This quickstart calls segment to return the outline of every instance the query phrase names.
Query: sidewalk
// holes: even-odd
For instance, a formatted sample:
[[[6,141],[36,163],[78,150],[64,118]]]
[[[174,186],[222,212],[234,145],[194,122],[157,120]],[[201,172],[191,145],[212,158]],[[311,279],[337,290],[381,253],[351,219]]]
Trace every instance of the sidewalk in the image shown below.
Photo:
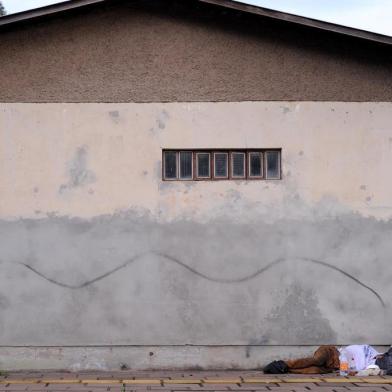
[[[68,392],[85,391],[97,392],[162,391],[171,391],[175,392],[186,391],[230,391],[235,390],[244,392],[257,391],[288,392],[347,392],[353,390],[360,392],[379,392],[392,391],[392,377],[366,377],[362,378],[354,377],[343,378],[335,375],[305,376],[297,375],[284,375],[277,377],[265,375],[258,371],[190,371],[186,372],[174,371],[156,371],[142,372],[126,370],[126,371],[107,372],[87,371],[75,373],[63,371],[23,372],[9,372],[4,376],[0,376],[0,392],[25,391]]]

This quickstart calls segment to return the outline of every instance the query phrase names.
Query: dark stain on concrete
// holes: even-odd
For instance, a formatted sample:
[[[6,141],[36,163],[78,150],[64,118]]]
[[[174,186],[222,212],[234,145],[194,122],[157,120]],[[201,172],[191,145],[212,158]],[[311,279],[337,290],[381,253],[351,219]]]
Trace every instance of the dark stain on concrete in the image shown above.
[[[110,118],[111,117],[115,119],[119,118],[119,111],[115,110],[116,111],[109,111]]]
[[[49,282],[64,288],[73,289],[82,289],[100,281],[142,259],[149,255],[154,255],[165,261],[173,263],[181,267],[199,277],[212,282],[224,284],[230,284],[243,283],[256,278],[278,265],[284,262],[295,262],[295,261],[315,264],[335,271],[350,279],[367,290],[375,296],[383,307],[385,307],[384,301],[380,295],[375,290],[347,272],[335,266],[320,260],[316,260],[304,257],[290,258],[280,258],[268,263],[250,274],[233,278],[229,278],[214,276],[201,272],[185,263],[180,259],[167,254],[156,252],[146,252],[146,253],[136,255],[128,259],[123,263],[108,271],[91,279],[78,284],[67,283],[47,276],[29,264],[24,262],[18,263],[42,278]]]
[[[317,296],[313,290],[303,288],[298,284],[294,284],[286,289],[283,302],[275,307],[271,313],[266,319],[266,323],[265,336],[267,336],[269,341],[278,342],[282,340],[281,333],[285,330],[285,341],[289,344],[294,344],[299,341],[305,342],[310,341],[329,342],[333,344],[337,342],[337,334],[331,327],[330,323],[322,314],[319,308]]]
[[[288,107],[283,106],[281,107],[282,109],[283,114],[286,114],[290,112],[292,110]]]
[[[166,127],[167,121],[168,121],[170,117],[168,112],[166,110],[162,110],[157,116],[155,120],[155,126],[151,128],[150,127],[150,131],[153,135],[157,135],[158,133],[163,131]]]
[[[96,180],[96,176],[94,172],[88,168],[88,150],[87,146],[81,146],[77,148],[77,149],[72,160],[68,164],[68,172],[69,180],[67,184],[62,184],[59,188],[59,193],[63,193],[68,190],[71,190],[82,187],[88,184],[94,183]]]
[[[164,129],[166,127],[166,123],[169,118],[169,115],[166,110],[163,110],[160,114],[157,119],[157,124],[159,128],[160,129]]]
[[[263,346],[268,344],[268,338],[267,338],[263,336],[264,337],[262,337],[258,339],[251,339],[245,349],[245,352],[246,358],[250,358],[251,356],[252,348],[256,346]]]
[[[112,110],[114,111],[109,111],[109,115],[111,119],[112,119],[114,123],[118,124],[120,121],[120,114],[118,110]]]
[[[366,190],[367,189],[366,185],[361,185],[360,188],[360,190]]]

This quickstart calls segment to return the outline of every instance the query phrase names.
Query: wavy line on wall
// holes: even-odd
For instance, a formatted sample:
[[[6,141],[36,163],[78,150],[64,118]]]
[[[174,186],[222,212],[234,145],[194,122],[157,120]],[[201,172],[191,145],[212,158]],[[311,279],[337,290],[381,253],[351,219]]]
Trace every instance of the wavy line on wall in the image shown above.
[[[330,269],[341,274],[347,278],[353,281],[360,286],[373,294],[378,300],[381,305],[385,308],[385,303],[382,297],[375,290],[347,272],[337,267],[326,262],[315,259],[303,257],[291,258],[279,258],[260,268],[250,274],[237,278],[225,278],[213,277],[203,273],[190,266],[178,259],[168,254],[157,252],[148,252],[136,255],[118,266],[94,278],[79,284],[73,284],[62,282],[56,279],[47,276],[30,265],[19,261],[17,264],[21,265],[40,277],[51,283],[64,288],[71,289],[81,289],[89,286],[129,266],[147,255],[154,255],[179,266],[201,278],[215,283],[228,284],[242,283],[254,279],[276,266],[282,263],[295,260],[301,262],[310,263]]]

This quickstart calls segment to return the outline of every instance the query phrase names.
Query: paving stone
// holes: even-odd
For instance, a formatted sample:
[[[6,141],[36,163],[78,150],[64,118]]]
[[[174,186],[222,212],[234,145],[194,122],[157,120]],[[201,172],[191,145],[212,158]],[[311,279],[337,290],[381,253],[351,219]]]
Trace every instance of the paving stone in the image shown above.
[[[298,387],[304,386],[315,387],[316,385],[317,380],[312,381],[308,379],[300,379],[296,380],[286,379],[281,382],[279,382],[279,385],[283,387],[289,385],[289,386]]]
[[[199,386],[202,382],[202,380],[200,379],[194,378],[192,379],[179,378],[175,379],[172,379],[164,380],[164,385],[184,384],[192,385],[193,384],[199,384]]]
[[[203,391],[208,391],[212,390],[217,391],[226,391],[228,390],[228,386],[223,384],[203,384],[201,388],[199,388]]]
[[[385,390],[381,388],[382,389],[371,387],[357,387],[357,390],[361,391],[360,392],[364,391],[369,392],[380,392],[385,391]],[[351,391],[355,391],[354,387]]]
[[[321,388],[316,386],[314,387],[307,392],[342,392],[343,390],[339,388],[337,387],[325,387]],[[343,391],[348,392],[348,389],[346,389]]]
[[[292,388],[293,391],[298,392],[309,392],[312,390],[310,389],[309,388],[305,386],[306,387],[298,387],[297,385],[293,385]]]

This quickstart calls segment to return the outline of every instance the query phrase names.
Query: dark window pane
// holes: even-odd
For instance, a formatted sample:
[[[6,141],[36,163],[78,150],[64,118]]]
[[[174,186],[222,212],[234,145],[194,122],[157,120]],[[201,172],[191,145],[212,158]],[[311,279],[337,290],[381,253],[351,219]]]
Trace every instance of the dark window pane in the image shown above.
[[[261,177],[262,175],[262,155],[261,153],[257,153],[253,152],[255,153],[249,153],[249,175],[252,177]]]
[[[215,153],[214,156],[215,161],[214,162],[214,169],[215,173],[214,176],[216,177],[227,178],[228,176],[228,154],[226,153]]]
[[[245,154],[243,153],[232,153],[232,177],[244,177],[245,175]]]
[[[269,179],[276,179],[280,178],[280,167],[279,157],[280,153],[277,151],[269,151],[267,152],[266,153],[266,160],[267,168],[266,172],[268,180]]]
[[[200,177],[210,177],[210,154],[208,153],[198,153],[197,156],[197,176]]]
[[[180,152],[180,178],[183,179],[191,179],[192,177],[192,152]]]
[[[165,152],[164,157],[165,160],[164,165],[164,171],[165,179],[176,179],[177,177],[177,153],[175,152]]]

